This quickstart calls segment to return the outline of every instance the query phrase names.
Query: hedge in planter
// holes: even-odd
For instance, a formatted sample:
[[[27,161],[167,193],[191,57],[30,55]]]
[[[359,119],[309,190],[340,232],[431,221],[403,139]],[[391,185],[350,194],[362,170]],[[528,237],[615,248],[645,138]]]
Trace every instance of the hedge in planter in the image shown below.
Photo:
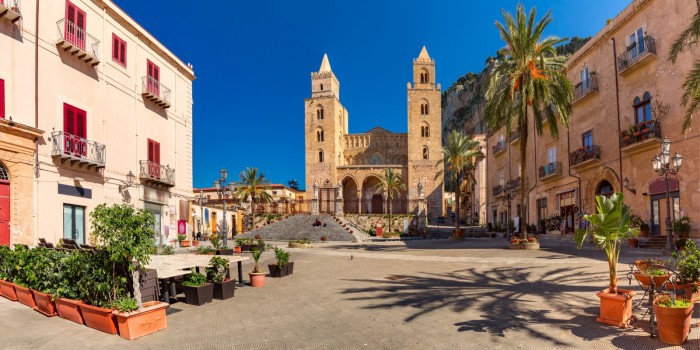
[[[14,278],[14,268],[16,264],[15,257],[15,252],[7,246],[0,246],[0,295],[12,301],[17,301],[17,296],[12,282]]]

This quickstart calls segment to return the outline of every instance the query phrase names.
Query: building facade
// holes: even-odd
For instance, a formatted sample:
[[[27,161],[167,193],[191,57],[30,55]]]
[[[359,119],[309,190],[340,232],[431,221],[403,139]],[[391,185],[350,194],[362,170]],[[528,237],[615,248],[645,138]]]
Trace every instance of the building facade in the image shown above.
[[[671,152],[678,152],[688,160],[670,182],[672,220],[688,215],[693,221],[692,230],[697,233],[700,209],[695,203],[700,200],[698,166],[693,160],[698,147],[698,131],[695,127],[684,134],[680,130],[685,111],[680,102],[683,80],[700,54],[695,50],[687,50],[681,53],[675,65],[667,59],[670,46],[699,10],[694,1],[635,0],[567,61],[567,73],[575,92],[569,129],[561,127],[559,137],[552,137],[546,124],[542,135],[530,138],[528,157],[528,190],[527,217],[530,224],[544,221],[550,230],[571,233],[577,227],[581,214],[595,212],[595,195],[624,192],[626,204],[649,226],[653,235],[666,235],[666,182],[652,170],[651,158],[660,152],[660,141],[665,137],[671,141]],[[507,203],[500,187],[519,176],[519,154],[516,138],[505,135],[503,129],[490,134],[489,177],[489,222],[504,222]],[[513,216],[518,216],[519,194],[512,203]],[[531,124],[530,135],[536,135]]]
[[[90,212],[100,203],[130,203],[156,214],[159,243],[172,238],[178,221],[189,218],[188,198],[192,193],[192,83],[195,77],[191,66],[184,63],[110,0],[40,1],[11,1],[2,2],[10,11],[20,17],[0,17],[0,94],[2,103],[0,128],[6,128],[15,140],[3,136],[0,153],[0,167],[8,180],[0,180],[0,186],[10,187],[8,192],[0,187],[0,201],[11,203],[9,229],[1,229],[3,217],[0,213],[0,242],[35,244],[39,237],[53,243],[64,237],[74,239],[81,243],[90,243]]]
[[[388,196],[375,190],[385,169],[389,167],[401,176],[408,190],[392,200],[392,213],[418,213],[419,201],[425,199],[428,219],[442,214],[442,179],[435,179],[436,169],[435,164],[442,157],[441,146],[441,101],[440,84],[435,84],[435,63],[424,46],[418,57],[413,62],[413,83],[407,83],[408,133],[394,133],[378,127],[361,134],[348,134],[348,111],[340,102],[340,83],[331,68],[328,58],[325,54],[319,71],[311,74],[312,96],[305,100],[306,199],[317,201],[316,212],[378,214],[387,213]]]

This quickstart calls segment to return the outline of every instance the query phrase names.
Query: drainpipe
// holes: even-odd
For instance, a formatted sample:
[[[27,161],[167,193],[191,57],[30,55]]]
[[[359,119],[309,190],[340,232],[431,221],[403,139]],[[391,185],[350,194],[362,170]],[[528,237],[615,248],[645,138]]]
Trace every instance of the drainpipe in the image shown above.
[[[616,106],[617,114],[617,124],[618,128],[617,132],[618,144],[619,170],[619,179],[621,182],[623,178],[622,155],[622,149],[620,133],[621,133],[621,120],[620,109],[619,92],[619,88],[618,69],[616,59],[617,58],[616,51],[616,42],[614,37],[612,38],[613,48],[613,62],[615,77]]]
[[[35,62],[34,67],[34,112],[35,116],[34,121],[34,126],[37,130],[39,127],[38,108],[39,104],[38,89],[38,66],[39,44],[40,0],[36,0],[35,17],[35,37],[34,58]],[[38,233],[38,221],[39,187],[39,158],[38,154],[39,150],[38,137],[34,141],[34,197],[35,201],[33,207],[34,216],[33,231],[33,236],[31,244],[37,241]]]
[[[567,129],[567,156],[569,157],[568,166],[568,175],[577,179],[578,181],[578,187],[577,200],[578,204],[579,212],[582,212],[581,198],[582,196],[581,182],[581,178],[578,176],[573,175],[571,172],[571,164],[570,159],[571,161],[570,152],[570,130]]]

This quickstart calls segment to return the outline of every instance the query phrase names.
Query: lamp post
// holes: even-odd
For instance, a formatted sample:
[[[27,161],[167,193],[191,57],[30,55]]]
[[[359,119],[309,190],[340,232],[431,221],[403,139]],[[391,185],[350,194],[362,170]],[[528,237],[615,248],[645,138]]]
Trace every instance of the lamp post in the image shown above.
[[[194,198],[200,207],[201,213],[199,225],[199,234],[201,237],[201,235],[203,231],[203,218],[204,220],[203,213],[203,206],[208,202],[208,198],[203,194],[203,191],[200,191],[200,194]]]
[[[669,175],[673,175],[677,174],[682,164],[682,157],[677,151],[671,160],[670,155],[670,141],[665,137],[661,145],[661,153],[652,157],[652,166],[654,171],[660,176],[664,176],[666,187],[666,202],[667,216],[665,222],[667,229],[667,235],[666,250],[670,252],[674,249],[673,229],[671,221],[671,213],[669,179]]]
[[[226,183],[228,174],[224,167],[220,172],[220,178],[214,181],[214,186],[219,196],[223,201],[223,221],[222,225],[223,237],[223,243],[224,247],[227,247],[227,239],[228,233],[226,213],[226,197],[231,194],[234,190],[234,183]]]
[[[510,242],[511,235],[510,231],[511,209],[511,203],[515,196],[515,187],[512,182],[513,181],[508,181],[503,187],[504,196],[507,202],[507,207],[506,230],[507,238]]]

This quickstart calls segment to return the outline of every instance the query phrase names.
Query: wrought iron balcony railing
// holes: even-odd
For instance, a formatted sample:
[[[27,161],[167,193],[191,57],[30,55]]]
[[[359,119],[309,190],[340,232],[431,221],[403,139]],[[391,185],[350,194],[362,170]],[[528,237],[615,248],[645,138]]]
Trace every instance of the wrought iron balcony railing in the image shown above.
[[[575,151],[570,153],[570,164],[572,167],[581,164],[590,160],[600,160],[601,155],[601,151],[600,146],[596,145],[589,146],[583,147]]]
[[[140,160],[140,178],[142,182],[149,182],[153,184],[166,186],[167,187],[171,187],[175,185],[175,170],[168,166],[145,160]]]
[[[520,131],[518,130],[514,130],[510,135],[509,141],[512,143],[520,139]]]
[[[0,18],[8,20],[13,23],[19,21],[21,18],[21,0],[0,0]]]
[[[149,76],[143,76],[142,79],[142,95],[147,98],[153,101],[157,104],[164,108],[169,108],[171,105],[170,100],[171,90],[162,84],[157,80],[153,77]]]
[[[498,185],[493,187],[492,192],[494,197],[500,196],[503,192],[504,189],[502,185]]]
[[[539,179],[544,179],[556,176],[560,176],[562,173],[562,163],[560,162],[556,162],[541,166],[540,166],[538,170]]]
[[[495,155],[496,155],[504,151],[505,151],[505,142],[503,141],[498,141],[492,148],[494,156]]]
[[[52,156],[59,157],[68,160],[85,164],[99,168],[104,168],[106,164],[106,146],[102,144],[74,135],[60,131],[55,131],[51,133],[52,145]]]
[[[518,176],[518,177],[511,180],[507,182],[506,186],[508,188],[516,190],[520,188],[521,184],[521,177]]]
[[[642,142],[648,139],[661,139],[661,122],[654,120],[650,120],[629,127],[628,130],[623,130],[621,133],[621,147],[624,148],[631,145]]]
[[[84,28],[82,28],[66,18],[57,21],[58,36],[56,44],[65,50],[70,52],[86,62],[94,66],[100,63],[99,55],[100,41],[86,32]]]
[[[650,55],[656,55],[656,50],[655,39],[647,34],[642,41],[633,43],[625,52],[618,56],[617,60],[619,74],[625,71],[641,60]]]
[[[598,80],[595,76],[591,76],[588,80],[583,81],[574,86],[574,98],[573,103],[585,97],[594,92],[598,92]]]

